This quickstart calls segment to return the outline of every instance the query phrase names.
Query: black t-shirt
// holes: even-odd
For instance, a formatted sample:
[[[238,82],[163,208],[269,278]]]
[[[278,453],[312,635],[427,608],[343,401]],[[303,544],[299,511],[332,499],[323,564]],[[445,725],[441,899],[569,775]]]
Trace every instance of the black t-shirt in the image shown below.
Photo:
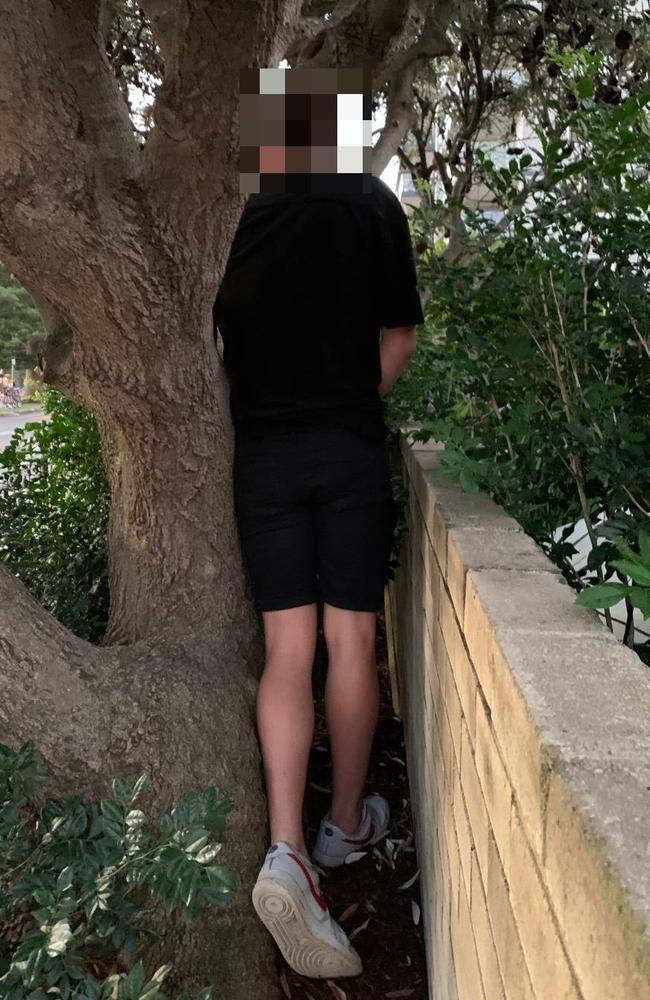
[[[382,378],[379,351],[379,328],[414,325],[423,321],[407,218],[397,197],[384,182],[373,176],[370,193],[295,193],[250,195],[242,213],[212,315],[224,344],[223,362],[231,384],[230,408],[237,433],[255,435],[300,428],[348,427],[370,438],[383,439],[386,434],[383,401],[377,390]]]

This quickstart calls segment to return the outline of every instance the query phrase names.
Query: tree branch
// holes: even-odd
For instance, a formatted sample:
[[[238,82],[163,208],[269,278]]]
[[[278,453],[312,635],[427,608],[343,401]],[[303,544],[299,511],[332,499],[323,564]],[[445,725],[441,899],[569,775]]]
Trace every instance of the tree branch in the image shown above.
[[[169,232],[189,264],[211,273],[223,265],[244,200],[239,193],[239,138],[238,127],[239,71],[245,67],[278,65],[278,49],[299,14],[300,0],[242,0],[236,3],[225,0],[142,0],[165,61],[164,80],[157,93],[153,111],[154,124],[143,151],[143,178],[154,219],[160,220],[162,233]]]
[[[99,3],[74,0],[45,5],[29,0],[17,5],[10,0],[0,0],[3,35],[0,44],[1,87],[0,92],[0,115],[3,125],[3,140],[0,149],[0,256],[22,282],[38,289],[63,311],[70,306],[75,288],[98,286],[91,269],[101,251],[102,223],[120,185],[133,179],[139,167],[138,151],[125,106],[103,50]],[[77,252],[76,271],[71,274],[67,254],[74,245]]]
[[[99,665],[115,658],[114,651],[99,649],[73,635],[51,616],[29,593],[22,583],[0,563],[0,741],[16,743],[34,739],[34,734],[41,733],[48,746],[48,764],[54,778],[75,787],[99,787],[105,780],[107,743],[106,706],[99,704],[95,690],[98,679]]]

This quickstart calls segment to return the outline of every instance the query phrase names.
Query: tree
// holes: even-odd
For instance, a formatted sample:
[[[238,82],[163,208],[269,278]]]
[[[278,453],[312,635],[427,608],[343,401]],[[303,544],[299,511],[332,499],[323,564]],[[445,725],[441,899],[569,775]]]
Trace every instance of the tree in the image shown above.
[[[42,329],[38,313],[26,292],[0,264],[0,370],[9,370],[12,357],[16,359],[17,369],[34,366],[34,358],[29,348],[38,341],[42,333]]]
[[[16,746],[37,736],[55,791],[101,797],[108,775],[149,773],[154,807],[164,809],[185,790],[213,784],[235,801],[225,859],[239,879],[234,903],[196,930],[169,920],[165,939],[153,945],[148,959],[159,964],[172,950],[185,987],[217,982],[222,998],[273,996],[273,953],[269,938],[254,918],[248,897],[265,845],[265,815],[259,753],[254,730],[254,700],[262,651],[259,623],[246,596],[231,491],[232,440],[227,381],[214,346],[211,310],[243,203],[238,188],[238,70],[245,65],[273,66],[287,53],[295,65],[361,65],[371,67],[378,90],[396,95],[395,81],[415,57],[444,45],[445,2],[374,0],[309,5],[303,17],[300,0],[144,0],[140,5],[112,0],[1,0],[0,258],[34,299],[47,332],[43,353],[44,380],[96,417],[111,500],[109,527],[110,615],[106,632],[98,647],[73,634],[50,616],[6,568],[0,566],[0,720],[2,740]],[[162,75],[147,128],[134,129],[125,95],[135,72]]]
[[[438,188],[444,207],[440,217],[450,236],[446,255],[453,259],[461,253],[464,241],[463,211],[480,178],[481,168],[474,153],[487,138],[490,149],[499,144],[505,161],[523,150],[517,126],[526,123],[527,132],[541,127],[548,137],[556,128],[550,109],[553,99],[568,104],[576,100],[566,87],[553,56],[564,51],[606,53],[597,96],[603,103],[619,103],[626,93],[642,85],[648,74],[647,13],[643,5],[627,0],[612,7],[589,0],[553,0],[549,2],[515,3],[510,0],[478,0],[456,4],[447,32],[452,52],[421,64],[413,81],[410,107],[403,115],[410,124],[397,150],[402,168],[409,171],[414,180],[424,180]]]

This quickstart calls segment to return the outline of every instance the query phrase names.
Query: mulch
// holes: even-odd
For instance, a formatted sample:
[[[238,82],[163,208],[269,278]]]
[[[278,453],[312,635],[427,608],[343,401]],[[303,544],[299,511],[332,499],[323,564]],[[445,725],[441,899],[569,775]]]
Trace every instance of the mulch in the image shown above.
[[[377,792],[385,796],[391,808],[391,825],[388,836],[366,854],[364,858],[321,875],[321,887],[328,901],[330,912],[352,940],[363,961],[364,971],[360,977],[332,980],[309,979],[298,975],[281,960],[280,982],[284,995],[293,1000],[428,1000],[426,965],[420,905],[420,891],[406,765],[403,726],[393,711],[386,651],[386,634],[383,613],[377,615],[377,660],[380,678],[381,703],[367,783],[367,793]],[[329,743],[324,717],[323,692],[326,652],[320,631],[315,673],[316,719],[305,803],[308,826],[307,847],[313,846],[321,818],[329,807],[331,774]]]

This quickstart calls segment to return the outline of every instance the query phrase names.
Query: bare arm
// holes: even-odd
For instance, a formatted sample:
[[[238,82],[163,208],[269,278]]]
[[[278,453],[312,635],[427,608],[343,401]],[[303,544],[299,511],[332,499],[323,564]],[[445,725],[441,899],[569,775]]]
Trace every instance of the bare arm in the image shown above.
[[[378,388],[379,394],[382,397],[389,391],[408,362],[416,347],[416,339],[415,326],[381,328],[380,353],[382,380]]]

